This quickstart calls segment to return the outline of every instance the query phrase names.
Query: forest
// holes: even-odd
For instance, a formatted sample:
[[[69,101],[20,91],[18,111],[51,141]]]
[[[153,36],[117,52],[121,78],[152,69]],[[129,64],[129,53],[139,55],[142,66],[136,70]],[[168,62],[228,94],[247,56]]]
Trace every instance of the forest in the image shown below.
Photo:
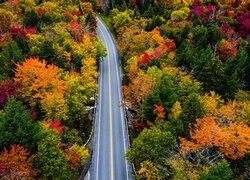
[[[105,49],[96,36],[96,20],[95,13],[90,2],[70,1],[65,0],[57,1],[20,0],[11,0],[0,3],[0,179],[77,179],[89,154],[88,149],[83,146],[89,135],[92,125],[88,118],[88,113],[86,106],[89,102],[91,97],[95,97],[97,89],[98,63],[102,56],[105,56]]]
[[[123,91],[126,101],[130,104],[134,117],[130,125],[131,148],[126,153],[127,159],[135,165],[136,179],[202,179],[206,180],[223,179],[249,179],[250,175],[250,90],[250,2],[246,0],[232,0],[228,1],[220,0],[133,0],[129,1],[121,0],[113,0],[110,4],[107,23],[116,38],[122,58],[124,76],[123,83]]]
[[[84,144],[88,138],[92,124],[89,120],[87,106],[91,98],[97,96],[98,65],[106,55],[106,49],[97,37],[97,12],[109,28],[116,40],[121,57],[123,77],[123,92],[126,103],[133,116],[133,120],[128,121],[131,147],[126,153],[127,160],[134,165],[134,179],[172,179],[211,180],[250,179],[250,173],[250,0],[112,0],[108,3],[103,0],[0,0],[0,179],[77,179],[90,154]]]

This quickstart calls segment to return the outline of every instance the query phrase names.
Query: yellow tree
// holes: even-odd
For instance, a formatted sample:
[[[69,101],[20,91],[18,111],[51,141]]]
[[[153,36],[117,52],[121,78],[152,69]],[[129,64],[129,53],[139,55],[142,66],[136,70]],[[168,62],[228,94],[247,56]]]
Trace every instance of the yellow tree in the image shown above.
[[[218,115],[219,111],[219,107],[222,105],[223,101],[219,95],[218,95],[213,91],[212,90],[209,94],[207,93],[201,97],[206,113],[209,116],[214,116]]]
[[[156,82],[155,82],[154,78],[151,77],[147,74],[144,71],[140,70],[135,78],[131,79],[131,83],[127,86],[124,86],[123,89],[126,100],[127,100],[133,105],[135,109],[139,110],[141,106],[141,104],[144,100],[150,93],[155,85]]]
[[[82,60],[81,77],[82,83],[84,83],[86,87],[86,89],[88,89],[89,94],[88,92],[87,96],[91,97],[92,95],[93,97],[98,86],[96,80],[99,74],[97,70],[97,65],[96,59],[92,58],[87,58]]]

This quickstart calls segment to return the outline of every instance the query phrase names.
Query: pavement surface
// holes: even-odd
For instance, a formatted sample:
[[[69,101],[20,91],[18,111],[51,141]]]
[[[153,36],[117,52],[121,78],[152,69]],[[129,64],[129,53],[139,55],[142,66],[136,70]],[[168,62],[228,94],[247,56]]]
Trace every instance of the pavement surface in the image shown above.
[[[103,43],[107,49],[108,54],[100,64],[99,90],[99,94],[97,104],[97,111],[95,128],[94,145],[94,149],[91,168],[90,167],[89,179],[98,180],[128,180],[132,179],[131,172],[131,167],[127,162],[125,156],[125,152],[128,147],[128,139],[126,126],[124,118],[124,113],[123,108],[119,106],[122,99],[121,81],[120,66],[120,62],[117,49],[115,43],[114,39],[102,21],[98,17],[97,19],[98,23],[97,34],[99,38]]]

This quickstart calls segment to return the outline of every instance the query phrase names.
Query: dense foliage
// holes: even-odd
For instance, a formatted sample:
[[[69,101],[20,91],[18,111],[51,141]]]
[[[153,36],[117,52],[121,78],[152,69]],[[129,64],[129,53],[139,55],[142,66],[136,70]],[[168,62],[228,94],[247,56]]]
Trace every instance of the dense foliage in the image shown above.
[[[245,179],[249,178],[250,125],[249,121],[250,107],[250,50],[250,5],[248,0],[235,1],[205,0],[112,0],[110,6],[109,19],[107,23],[111,25],[118,43],[119,49],[122,56],[122,63],[124,72],[123,89],[125,100],[130,104],[134,117],[130,130],[132,141],[131,149],[127,151],[127,157],[130,162],[134,162],[137,172],[137,178],[142,179],[229,179],[236,178]]]
[[[100,59],[106,54],[104,46],[96,37],[96,25],[95,13],[90,2],[73,1],[13,0],[0,1],[0,179],[77,179],[86,160],[89,155],[88,151],[83,145],[90,133],[91,122],[88,118],[88,111],[86,107],[91,97],[96,96],[98,70],[97,66]]]

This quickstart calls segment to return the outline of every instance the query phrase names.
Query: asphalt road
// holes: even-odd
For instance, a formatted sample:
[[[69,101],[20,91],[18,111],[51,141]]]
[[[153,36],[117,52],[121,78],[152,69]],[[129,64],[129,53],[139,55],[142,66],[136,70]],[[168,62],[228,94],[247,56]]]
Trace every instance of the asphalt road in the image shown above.
[[[121,79],[118,52],[112,36],[103,23],[98,17],[98,25],[97,32],[98,36],[103,43],[107,49],[108,54],[100,64],[99,91],[98,101],[97,106],[97,112],[95,130],[94,145],[94,149],[91,168],[90,171],[90,179],[97,180],[125,180],[132,179],[130,166],[127,162],[125,158],[125,152],[128,147],[128,140],[126,126],[124,119],[124,114],[123,109],[119,105],[122,99],[121,83]]]

